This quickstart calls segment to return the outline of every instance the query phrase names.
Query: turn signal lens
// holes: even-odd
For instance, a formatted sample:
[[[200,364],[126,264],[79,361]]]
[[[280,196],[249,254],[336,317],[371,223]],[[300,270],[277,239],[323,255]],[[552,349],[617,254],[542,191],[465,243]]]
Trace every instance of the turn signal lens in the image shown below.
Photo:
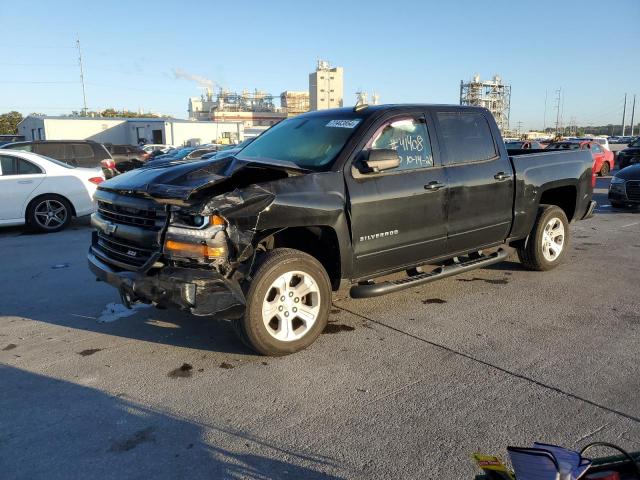
[[[88,181],[92,183],[97,185],[98,184],[102,183],[104,180],[104,178],[102,177],[93,177],[88,179]]]
[[[195,244],[175,241],[173,240],[167,240],[165,244],[165,250],[168,252],[172,252],[184,256],[192,256],[198,258],[216,258],[225,256],[227,250],[223,247],[213,247],[202,244]]]
[[[116,168],[115,161],[114,161],[111,159],[105,159],[107,160],[103,160],[100,162],[103,168],[108,169],[114,169]]]
[[[223,218],[217,215],[214,215],[210,217],[210,224],[215,226],[218,225],[225,225],[225,222]]]

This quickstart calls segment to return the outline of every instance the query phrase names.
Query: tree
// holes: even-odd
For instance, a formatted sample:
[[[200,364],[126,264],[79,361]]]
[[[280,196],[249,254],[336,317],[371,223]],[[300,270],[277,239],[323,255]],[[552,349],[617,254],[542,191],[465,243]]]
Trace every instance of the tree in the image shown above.
[[[11,111],[11,112],[0,114],[0,134],[17,134],[18,132],[17,127],[19,122],[23,120],[22,114],[16,111]]]

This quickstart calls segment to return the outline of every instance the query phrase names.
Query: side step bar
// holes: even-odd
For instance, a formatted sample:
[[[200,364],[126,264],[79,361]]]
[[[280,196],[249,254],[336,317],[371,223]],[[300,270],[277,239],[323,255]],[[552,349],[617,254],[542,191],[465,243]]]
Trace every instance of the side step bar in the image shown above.
[[[350,296],[353,298],[369,298],[399,291],[408,288],[413,287],[458,274],[497,263],[502,262],[508,255],[508,251],[500,247],[497,251],[463,263],[438,267],[431,271],[417,275],[396,280],[386,281],[379,283],[366,283],[353,286],[350,290]]]

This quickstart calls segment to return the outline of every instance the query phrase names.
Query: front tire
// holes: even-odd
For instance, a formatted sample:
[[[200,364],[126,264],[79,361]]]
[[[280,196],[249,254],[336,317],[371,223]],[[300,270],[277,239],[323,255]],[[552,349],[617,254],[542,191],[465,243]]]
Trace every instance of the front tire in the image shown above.
[[[518,257],[523,265],[530,270],[545,271],[554,268],[562,261],[568,247],[569,225],[565,212],[560,208],[551,205],[540,207],[536,221],[531,232],[523,244],[517,248]]]
[[[627,208],[627,204],[623,203],[624,202],[610,201],[611,206],[614,208],[619,209],[623,209]]]
[[[609,175],[610,171],[610,167],[609,163],[605,161],[601,167],[599,174],[602,177]]]
[[[39,231],[47,233],[57,232],[67,227],[71,220],[72,216],[72,208],[68,201],[62,197],[50,194],[38,198],[29,204],[26,215],[28,224]]]
[[[302,350],[313,343],[326,326],[332,300],[330,280],[324,267],[313,257],[301,251],[283,248],[273,250],[265,254],[254,274],[246,294],[247,303],[244,317],[235,321],[234,328],[244,343],[260,354],[271,356],[282,356]]]

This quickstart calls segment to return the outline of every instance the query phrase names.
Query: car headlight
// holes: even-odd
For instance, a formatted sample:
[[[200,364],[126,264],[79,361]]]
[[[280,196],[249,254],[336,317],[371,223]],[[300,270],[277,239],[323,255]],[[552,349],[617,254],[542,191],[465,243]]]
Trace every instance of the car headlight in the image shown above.
[[[193,261],[200,263],[210,263],[215,260],[226,259],[228,251],[227,246],[227,239],[225,231],[226,222],[223,217],[216,215],[194,215],[174,211],[171,215],[171,219],[166,235],[164,247],[164,253],[173,259]]]
[[[611,185],[620,185],[625,183],[625,179],[615,176],[611,178]]]

